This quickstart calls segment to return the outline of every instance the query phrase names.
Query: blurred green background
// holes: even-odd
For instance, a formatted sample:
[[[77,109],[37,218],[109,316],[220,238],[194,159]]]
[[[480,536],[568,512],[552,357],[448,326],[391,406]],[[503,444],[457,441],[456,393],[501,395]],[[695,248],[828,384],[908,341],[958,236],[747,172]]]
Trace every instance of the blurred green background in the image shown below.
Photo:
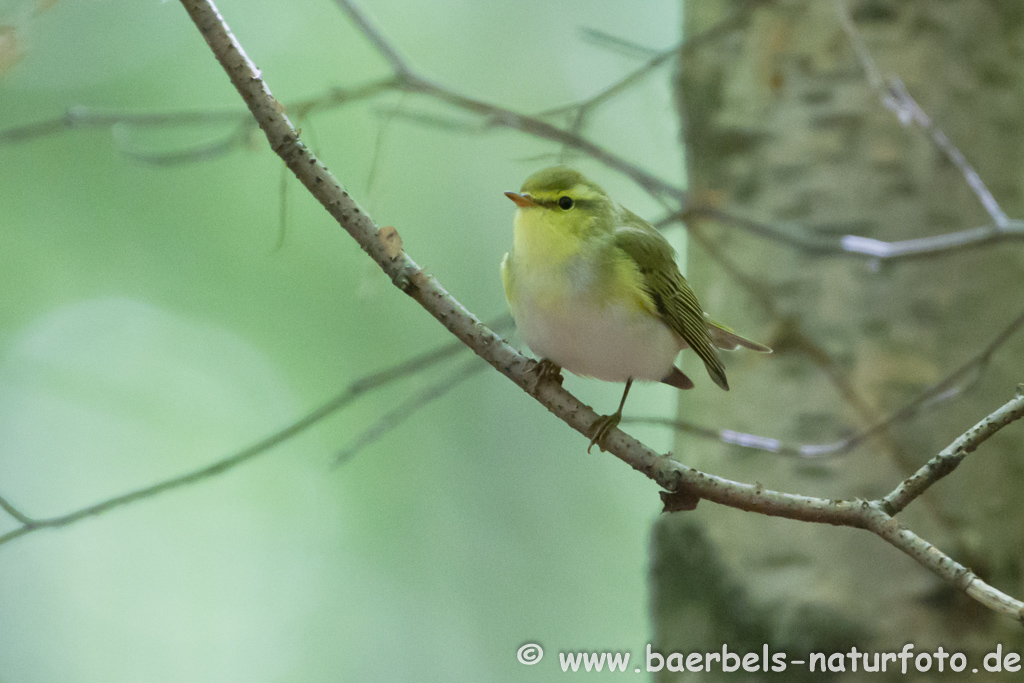
[[[333,455],[398,402],[471,358],[467,355],[371,395],[310,432],[223,476],[60,529],[39,531],[0,547],[0,682],[123,681],[547,680],[558,677],[557,651],[611,649],[641,654],[649,638],[646,585],[649,527],[660,511],[654,485],[607,454],[586,454],[586,442],[499,374],[486,370],[429,405],[343,466],[332,469]],[[231,126],[146,129],[119,124],[112,129],[79,129],[0,148],[0,494],[31,516],[53,516],[204,465],[281,428],[358,378],[451,340],[437,323],[395,288],[294,180],[287,182],[286,229],[278,249],[282,167],[258,133],[248,147],[217,158],[169,166],[145,161],[223,137]],[[409,254],[483,320],[506,311],[496,265],[511,242],[512,205],[501,195],[559,154],[559,146],[510,131],[478,133],[422,125],[393,110],[476,120],[422,99],[392,94],[302,120],[303,136],[379,224],[397,226]],[[366,0],[366,11],[421,72],[465,93],[530,113],[585,98],[638,66],[640,60],[586,40],[583,29],[596,29],[656,49],[679,41],[680,2],[446,3]],[[240,100],[179,3],[57,2],[43,12],[32,2],[4,3],[2,21],[17,26],[19,60],[0,77],[0,130],[59,116],[72,107],[121,112],[240,110]],[[222,1],[219,8],[278,98],[286,103],[387,75],[387,67],[332,2]],[[666,71],[595,113],[586,135],[671,182],[682,183],[682,165]],[[656,219],[661,208],[621,176],[581,159],[578,165],[639,214]],[[627,413],[674,415],[674,390],[659,386],[634,389]],[[569,377],[566,386],[604,413],[613,409],[622,387]],[[529,669],[516,662],[516,649],[528,641],[544,645],[546,660]],[[630,431],[661,450],[670,446],[668,433],[634,426]],[[17,526],[4,516],[0,534]]]

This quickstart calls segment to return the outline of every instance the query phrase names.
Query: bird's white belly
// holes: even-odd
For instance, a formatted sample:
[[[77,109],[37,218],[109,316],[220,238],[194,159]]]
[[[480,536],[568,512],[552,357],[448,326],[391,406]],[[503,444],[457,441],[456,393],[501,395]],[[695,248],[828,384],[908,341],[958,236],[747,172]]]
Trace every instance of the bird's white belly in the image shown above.
[[[657,318],[629,303],[615,301],[602,305],[583,294],[540,307],[527,295],[514,307],[513,314],[524,340],[535,354],[552,361],[574,374],[594,377],[605,381],[624,382],[630,378],[657,382],[669,375],[677,355],[684,345],[680,338]]]

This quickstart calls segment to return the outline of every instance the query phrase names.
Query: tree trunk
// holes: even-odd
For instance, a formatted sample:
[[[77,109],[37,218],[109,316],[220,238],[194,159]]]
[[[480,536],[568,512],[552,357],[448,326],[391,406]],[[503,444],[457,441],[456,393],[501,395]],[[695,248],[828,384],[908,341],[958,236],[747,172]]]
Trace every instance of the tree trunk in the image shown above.
[[[697,202],[820,241],[849,234],[890,241],[934,235],[990,224],[991,219],[959,170],[918,126],[905,127],[880,101],[832,2],[694,0],[686,4],[686,36],[693,37],[740,11],[743,26],[693,52],[680,64],[676,86],[691,189]],[[1005,243],[899,262],[814,254],[748,234],[724,221],[693,221],[688,277],[711,316],[777,348],[772,357],[736,351],[725,359],[732,391],[727,394],[702,381],[680,401],[680,419],[800,443],[835,442],[895,411],[979,353],[1024,307],[1024,260],[1019,243]],[[918,653],[944,648],[968,656],[968,674],[998,642],[1005,652],[1024,649],[1020,625],[993,615],[878,538],[865,532],[764,517],[703,503],[693,512],[665,515],[656,526],[653,543],[652,606],[657,647],[665,651],[760,651],[763,642],[796,658],[800,652],[899,651],[910,641]],[[855,26],[883,76],[896,75],[933,121],[966,156],[1010,218],[1021,216],[1024,80],[1024,5],[1015,2],[850,0],[847,4]],[[1004,401],[1024,379],[1024,333],[1000,347],[964,393],[929,407],[845,455],[831,459],[800,459],[679,436],[675,454],[686,465],[774,489],[832,498],[878,498]],[[997,587],[1018,597],[1024,594],[1024,430],[1018,423],[997,435],[899,517],[904,523]],[[852,672],[849,658],[835,680],[885,680],[895,674]],[[742,680],[742,674],[687,674],[684,680]],[[786,680],[824,680],[796,665],[783,674]],[[684,675],[663,671],[661,681]]]

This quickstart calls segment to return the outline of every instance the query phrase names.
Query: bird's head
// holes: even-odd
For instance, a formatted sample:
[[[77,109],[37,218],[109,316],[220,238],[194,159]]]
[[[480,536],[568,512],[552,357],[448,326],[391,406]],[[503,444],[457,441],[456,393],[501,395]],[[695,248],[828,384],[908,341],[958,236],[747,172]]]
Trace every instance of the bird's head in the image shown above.
[[[525,218],[529,217],[549,225],[554,229],[576,234],[583,233],[593,226],[601,224],[602,219],[611,219],[615,205],[602,188],[577,171],[560,165],[539,171],[526,179],[519,193],[511,192],[505,193],[519,208]]]

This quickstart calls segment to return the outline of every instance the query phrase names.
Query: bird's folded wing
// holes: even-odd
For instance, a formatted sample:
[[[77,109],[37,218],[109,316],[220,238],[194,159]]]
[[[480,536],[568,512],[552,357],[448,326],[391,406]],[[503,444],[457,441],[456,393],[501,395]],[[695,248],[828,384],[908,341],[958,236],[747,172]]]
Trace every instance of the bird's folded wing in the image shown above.
[[[643,280],[645,290],[652,299],[662,320],[690,346],[704,362],[710,376],[722,389],[729,390],[724,369],[706,325],[704,313],[696,297],[675,263],[674,251],[666,239],[652,227],[624,225],[614,231],[614,243],[635,262]]]

